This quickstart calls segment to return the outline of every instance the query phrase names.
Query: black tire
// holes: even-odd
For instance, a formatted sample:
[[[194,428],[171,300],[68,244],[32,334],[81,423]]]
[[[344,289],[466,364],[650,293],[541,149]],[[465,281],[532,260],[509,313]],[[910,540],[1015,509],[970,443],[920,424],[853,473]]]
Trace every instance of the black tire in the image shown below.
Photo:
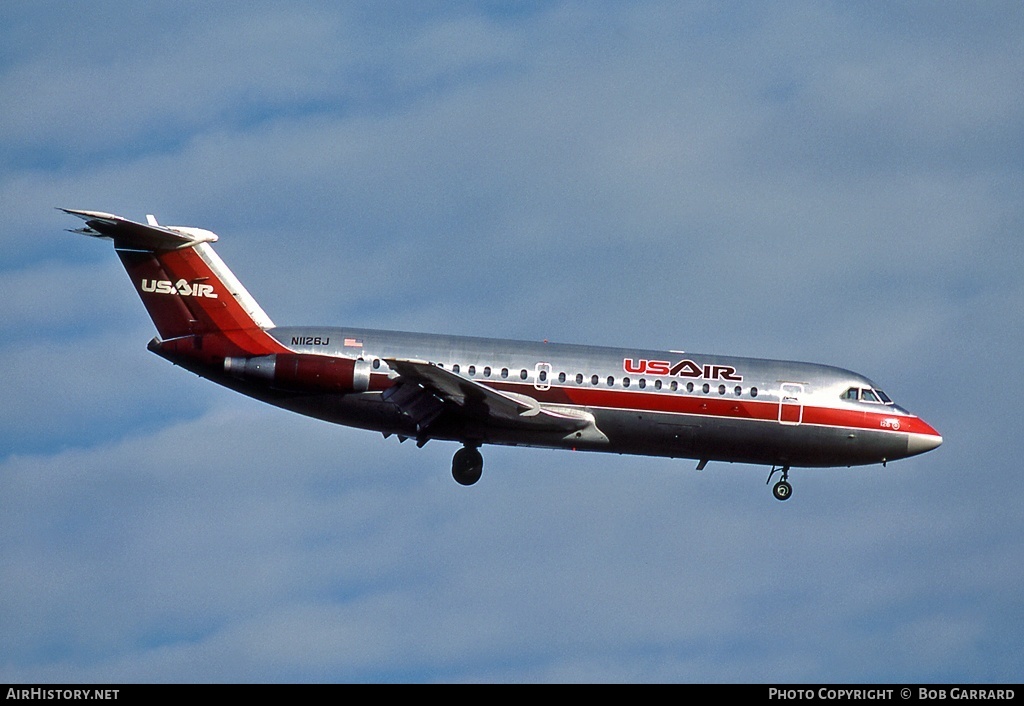
[[[773,494],[775,498],[781,501],[789,499],[792,494],[792,486],[786,481],[779,481],[773,488]]]
[[[462,485],[467,486],[475,484],[481,478],[483,466],[483,457],[477,449],[472,447],[464,447],[455,453],[452,464],[452,474],[455,481]]]

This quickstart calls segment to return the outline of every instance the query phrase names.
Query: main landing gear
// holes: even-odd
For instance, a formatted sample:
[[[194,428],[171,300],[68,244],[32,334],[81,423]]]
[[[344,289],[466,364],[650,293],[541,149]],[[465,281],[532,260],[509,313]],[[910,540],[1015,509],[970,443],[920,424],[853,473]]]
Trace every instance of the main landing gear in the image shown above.
[[[788,480],[788,476],[789,466],[784,466],[780,468],[773,466],[766,483],[770,482],[775,473],[781,471],[782,475],[782,479],[773,486],[773,494],[775,498],[781,501],[787,500],[792,495],[792,487]]]
[[[482,455],[476,446],[467,445],[455,453],[452,463],[452,474],[455,481],[462,485],[467,486],[476,483],[482,475],[483,463]]]

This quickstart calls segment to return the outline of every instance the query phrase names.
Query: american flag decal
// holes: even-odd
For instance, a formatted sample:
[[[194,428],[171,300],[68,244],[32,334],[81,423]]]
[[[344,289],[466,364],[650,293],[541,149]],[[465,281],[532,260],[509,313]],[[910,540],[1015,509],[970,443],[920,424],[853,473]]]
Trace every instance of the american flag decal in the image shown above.
[[[360,339],[346,337],[343,342],[344,347],[361,347],[364,345]]]

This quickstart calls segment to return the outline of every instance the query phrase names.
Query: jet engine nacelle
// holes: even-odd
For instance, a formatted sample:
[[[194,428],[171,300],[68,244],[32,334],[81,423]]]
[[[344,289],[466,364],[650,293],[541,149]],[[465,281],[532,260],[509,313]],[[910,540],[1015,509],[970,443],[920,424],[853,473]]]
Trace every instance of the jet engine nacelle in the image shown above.
[[[272,355],[245,358],[241,357],[229,357],[224,359],[224,370],[235,378],[254,381],[265,381],[276,389],[310,392],[348,393],[368,391],[371,386],[371,365],[368,361],[310,354],[276,354]]]

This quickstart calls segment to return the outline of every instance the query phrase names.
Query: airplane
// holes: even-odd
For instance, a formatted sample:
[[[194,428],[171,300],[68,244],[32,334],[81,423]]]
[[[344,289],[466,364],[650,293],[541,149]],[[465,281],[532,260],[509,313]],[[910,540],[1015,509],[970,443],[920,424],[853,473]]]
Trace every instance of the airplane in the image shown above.
[[[711,461],[771,465],[766,485],[780,472],[772,494],[781,501],[791,497],[790,469],[879,465],[938,448],[943,438],[932,426],[900,406],[868,378],[841,368],[818,364],[692,353],[333,327],[277,327],[210,246],[219,236],[205,229],[162,225],[150,214],[145,224],[107,213],[60,208],[87,224],[71,232],[110,240],[159,333],[148,343],[148,350],[204,378],[269,404],[333,423],[379,432],[421,446],[434,439],[461,443],[452,460],[452,475],[459,484],[472,485],[480,479],[483,467],[482,445],[525,446],[694,459],[700,471]]]

